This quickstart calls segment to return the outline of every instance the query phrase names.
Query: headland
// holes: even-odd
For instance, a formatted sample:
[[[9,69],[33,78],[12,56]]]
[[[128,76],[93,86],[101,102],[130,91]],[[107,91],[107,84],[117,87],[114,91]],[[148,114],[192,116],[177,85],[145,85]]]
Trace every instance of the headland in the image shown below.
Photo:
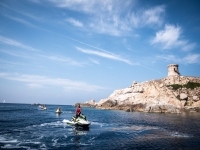
[[[84,103],[80,103],[82,106],[89,107],[93,107],[101,109],[124,110],[130,112],[136,111],[147,112],[171,113],[192,112],[200,112],[200,77],[185,76],[181,76],[178,69],[178,64],[169,64],[168,67],[168,76],[165,78],[138,83],[135,81],[128,87],[123,89],[115,90],[108,98],[102,99],[98,102],[95,102],[95,100],[91,100]]]

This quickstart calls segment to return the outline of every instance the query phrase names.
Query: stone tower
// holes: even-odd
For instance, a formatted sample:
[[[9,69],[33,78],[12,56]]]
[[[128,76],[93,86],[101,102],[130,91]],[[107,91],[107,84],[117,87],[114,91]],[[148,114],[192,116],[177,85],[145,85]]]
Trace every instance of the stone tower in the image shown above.
[[[180,76],[180,74],[178,68],[178,64],[169,64],[168,67],[168,76]]]

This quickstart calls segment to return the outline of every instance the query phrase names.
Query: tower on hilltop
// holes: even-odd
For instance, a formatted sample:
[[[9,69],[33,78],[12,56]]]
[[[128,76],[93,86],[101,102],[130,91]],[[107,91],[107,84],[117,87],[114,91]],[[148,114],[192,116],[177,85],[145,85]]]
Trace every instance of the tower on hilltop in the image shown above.
[[[179,65],[177,64],[169,64],[168,67],[168,76],[180,76],[180,74],[178,68]]]

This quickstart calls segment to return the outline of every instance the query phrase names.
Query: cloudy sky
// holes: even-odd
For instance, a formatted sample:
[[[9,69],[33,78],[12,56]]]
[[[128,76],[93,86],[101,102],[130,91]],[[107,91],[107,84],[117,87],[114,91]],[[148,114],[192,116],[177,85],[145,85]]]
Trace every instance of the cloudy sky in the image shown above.
[[[182,76],[200,76],[200,2],[194,0],[190,1],[186,0],[153,0],[149,1],[141,0],[37,0],[0,0],[0,103],[4,100],[9,103],[32,103],[55,104],[73,104],[77,102],[84,102],[93,99],[97,101],[107,97],[115,90],[129,87],[133,81],[141,82],[156,79],[160,79],[167,76],[167,64],[179,64],[179,70]]]

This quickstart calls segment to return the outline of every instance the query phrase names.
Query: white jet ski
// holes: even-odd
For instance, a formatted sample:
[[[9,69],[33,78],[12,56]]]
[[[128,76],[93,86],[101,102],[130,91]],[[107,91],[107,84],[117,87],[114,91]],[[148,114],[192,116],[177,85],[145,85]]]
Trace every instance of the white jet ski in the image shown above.
[[[57,111],[54,113],[60,114],[63,112],[61,111]]]
[[[57,110],[54,112],[59,114],[62,113],[62,111],[57,109]]]
[[[75,122],[74,119],[75,121],[75,116],[72,116],[72,120],[71,121],[69,120],[64,119],[63,122],[68,124],[73,125],[84,127],[87,127],[91,124],[82,113],[80,116],[80,117],[77,118]]]

